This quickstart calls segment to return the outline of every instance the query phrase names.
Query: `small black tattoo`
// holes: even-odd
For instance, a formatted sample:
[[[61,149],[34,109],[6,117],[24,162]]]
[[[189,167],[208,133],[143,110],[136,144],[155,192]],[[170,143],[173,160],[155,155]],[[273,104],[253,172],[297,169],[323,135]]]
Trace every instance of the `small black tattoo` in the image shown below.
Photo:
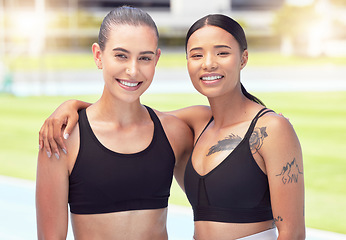
[[[278,217],[273,219],[273,223],[274,225],[278,222],[282,222],[283,220],[284,219],[280,216],[278,216]]]
[[[290,163],[288,162],[282,169],[281,173],[275,176],[282,176],[282,181],[284,184],[289,183],[297,183],[299,174],[303,174],[303,172],[301,172],[295,158],[294,158],[292,162]]]
[[[249,144],[250,142],[250,148],[253,154],[257,153],[261,147],[262,147],[264,138],[268,136],[267,132],[266,131],[266,127],[263,127],[259,128],[255,128],[251,136],[250,137]]]
[[[232,134],[222,140],[218,141],[218,143],[210,148],[208,154],[205,156],[209,156],[214,153],[227,150],[232,150],[236,148],[238,144],[242,141],[242,138],[237,135]]]

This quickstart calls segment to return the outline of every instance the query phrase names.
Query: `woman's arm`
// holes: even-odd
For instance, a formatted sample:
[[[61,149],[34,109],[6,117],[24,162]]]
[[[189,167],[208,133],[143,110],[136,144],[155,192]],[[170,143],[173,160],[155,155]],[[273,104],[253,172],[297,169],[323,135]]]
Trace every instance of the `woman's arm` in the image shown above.
[[[184,173],[187,162],[192,150],[193,144],[193,136],[191,131],[187,125],[183,121],[176,117],[169,114],[158,112],[160,111],[155,111],[159,118],[161,122],[167,137],[174,152],[175,160],[174,175],[180,187],[184,190]]]
[[[39,135],[39,148],[42,149],[44,148],[47,155],[50,158],[53,153],[58,159],[60,156],[59,146],[66,154],[67,150],[63,138],[67,139],[72,130],[76,124],[78,120],[78,110],[86,108],[92,104],[76,100],[69,100],[60,105],[53,113],[50,117],[46,119],[40,130]],[[168,114],[173,115],[177,117],[183,121],[189,126],[194,134],[198,129],[203,128],[210,118],[211,116],[211,112],[210,107],[206,106],[193,106],[173,111],[167,112]],[[62,133],[61,129],[64,129],[64,132]]]
[[[68,171],[63,156],[61,160],[53,159],[49,159],[46,153],[40,149],[38,159],[36,185],[36,206],[37,228],[38,240],[45,239],[57,240],[66,239],[67,234],[68,222]]]
[[[53,113],[50,117],[46,119],[40,130],[39,135],[39,147],[41,151],[44,147],[46,154],[50,158],[53,153],[58,159],[60,156],[59,146],[63,151],[63,152],[67,153],[67,149],[63,140],[63,138],[67,139],[71,133],[76,124],[78,120],[78,110],[86,108],[92,104],[77,100],[68,100],[59,106]],[[64,131],[60,130],[64,129]]]
[[[176,162],[174,170],[174,176],[177,182],[183,191],[185,191],[184,188],[184,175],[187,162],[191,154],[193,147],[193,136],[192,132],[189,128],[183,121],[179,120],[180,122],[170,131],[174,131],[174,135],[170,134],[174,136],[170,139],[174,144]]]
[[[60,159],[49,159],[43,148],[39,151],[37,168],[36,187],[36,206],[38,239],[66,239],[68,224],[68,202],[69,180],[69,175],[72,170],[79,151],[79,129],[78,124],[73,130],[70,137],[66,142],[66,146],[70,149],[69,154],[62,155]]]
[[[175,116],[187,124],[187,125],[191,130],[194,136],[198,136],[212,116],[212,114],[211,110],[209,106],[197,105],[199,106],[192,106],[172,111],[166,112],[167,113]]]
[[[288,120],[283,117],[271,114],[265,117],[268,120],[265,125],[267,135],[259,152],[264,159],[269,183],[274,222],[276,224],[279,233],[278,240],[297,240],[305,239],[304,201],[304,187],[303,164],[301,147],[297,136],[292,126]]]

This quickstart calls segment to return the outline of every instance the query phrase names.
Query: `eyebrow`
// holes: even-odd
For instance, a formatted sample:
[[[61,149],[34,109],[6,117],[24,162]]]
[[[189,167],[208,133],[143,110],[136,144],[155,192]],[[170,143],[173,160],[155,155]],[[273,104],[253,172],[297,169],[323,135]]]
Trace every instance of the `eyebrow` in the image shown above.
[[[131,52],[123,48],[119,47],[120,48],[114,48],[113,51],[120,51],[125,53],[129,53],[128,54]],[[141,56],[143,54],[154,54],[152,55],[156,54],[152,51],[144,51],[140,52]]]
[[[230,46],[226,45],[217,45],[213,47],[216,48],[227,48],[232,49]]]
[[[226,48],[233,49],[229,46],[225,45],[216,45],[213,47],[217,49],[222,48]],[[200,47],[195,47],[197,48],[192,48],[189,52],[198,50],[202,50],[204,48]]]
[[[190,52],[198,50],[202,50],[202,48],[201,47],[198,47],[190,49],[189,53]]]

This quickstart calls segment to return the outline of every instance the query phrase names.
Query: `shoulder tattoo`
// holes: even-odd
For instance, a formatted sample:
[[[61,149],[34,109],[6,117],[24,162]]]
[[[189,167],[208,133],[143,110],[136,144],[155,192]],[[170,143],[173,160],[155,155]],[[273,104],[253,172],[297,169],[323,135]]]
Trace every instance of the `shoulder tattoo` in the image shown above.
[[[251,152],[254,154],[258,152],[260,149],[262,147],[264,138],[266,138],[268,135],[266,131],[266,127],[262,127],[258,128],[255,128],[251,136],[250,135],[250,140],[249,140]]]
[[[303,174],[304,173],[300,171],[299,167],[295,158],[290,162],[286,162],[288,163],[282,167],[281,173],[276,175],[277,176],[281,177],[282,182],[285,184],[293,183],[297,183],[299,175]]]

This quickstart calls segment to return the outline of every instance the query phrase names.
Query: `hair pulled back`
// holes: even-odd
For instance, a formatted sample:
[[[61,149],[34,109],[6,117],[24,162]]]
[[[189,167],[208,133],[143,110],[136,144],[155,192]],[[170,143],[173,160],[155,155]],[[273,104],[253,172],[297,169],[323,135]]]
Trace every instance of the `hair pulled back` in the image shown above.
[[[157,27],[155,23],[149,14],[142,10],[141,9],[127,6],[123,6],[114,9],[107,14],[102,23],[99,32],[98,43],[102,52],[105,48],[105,46],[108,39],[109,33],[114,26],[118,25],[143,26],[144,25],[149,27],[153,29],[158,39],[159,35]]]
[[[238,22],[227,16],[222,14],[210,14],[196,21],[190,28],[187,33],[185,43],[185,49],[187,52],[187,47],[188,41],[192,34],[196,31],[206,26],[215,26],[221,28],[229,33],[235,38],[239,45],[241,52],[245,51],[247,48],[247,42],[245,34],[243,29]],[[261,100],[249,93],[248,93],[246,89],[241,82],[241,90],[244,95],[249,99],[261,105],[265,106]]]

